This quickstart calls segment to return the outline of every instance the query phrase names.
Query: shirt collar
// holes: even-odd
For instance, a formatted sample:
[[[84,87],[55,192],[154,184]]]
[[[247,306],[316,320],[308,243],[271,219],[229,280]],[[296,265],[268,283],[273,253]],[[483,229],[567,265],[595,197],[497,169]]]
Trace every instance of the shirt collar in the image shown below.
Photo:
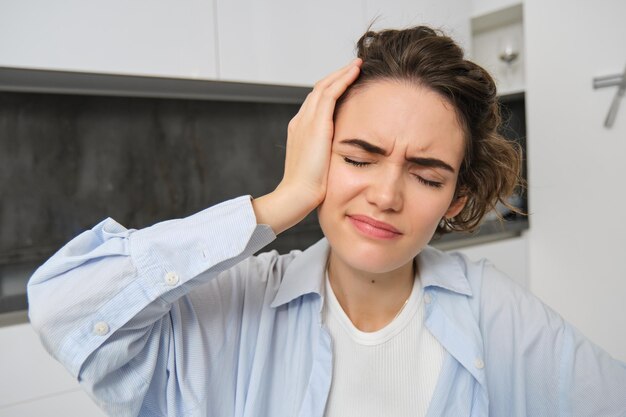
[[[270,307],[277,307],[287,303],[307,293],[316,293],[322,297],[324,289],[324,275],[329,252],[329,245],[325,237],[295,257],[286,269],[279,288],[273,301]]]
[[[270,307],[277,307],[287,303],[305,294],[314,293],[323,298],[324,292],[324,275],[330,247],[325,237],[315,244],[296,256],[288,266],[276,295]],[[418,255],[419,274],[423,287],[433,286],[442,288],[460,294],[471,296],[472,292],[469,283],[461,266],[451,255],[431,247],[426,247]]]
[[[429,246],[422,250],[418,256],[419,275],[424,288],[431,286],[438,287],[460,294],[468,296],[472,296],[472,291],[465,272],[460,263],[451,255]]]

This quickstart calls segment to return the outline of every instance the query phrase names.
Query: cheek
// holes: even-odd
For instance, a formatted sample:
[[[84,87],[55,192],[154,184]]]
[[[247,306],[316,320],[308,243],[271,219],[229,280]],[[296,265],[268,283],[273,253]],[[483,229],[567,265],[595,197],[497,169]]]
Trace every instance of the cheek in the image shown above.
[[[428,197],[430,198],[422,198],[423,208],[426,212],[435,217],[442,217],[445,213],[449,207],[452,197],[450,193],[437,191],[438,192],[431,193]]]
[[[404,209],[405,213],[411,213],[411,222],[416,229],[430,230],[434,230],[445,215],[449,207],[452,197],[452,193],[439,191],[433,191],[422,186],[418,185],[406,194]]]
[[[327,237],[332,236],[333,229],[332,224],[341,218],[346,211],[348,205],[354,198],[358,197],[365,183],[364,176],[354,172],[340,157],[331,159],[328,175],[326,195],[324,201],[318,208],[318,218],[324,232]]]
[[[333,158],[330,164],[327,182],[327,198],[335,199],[336,198],[350,198],[357,194],[366,186],[367,182],[366,176],[364,172],[355,172],[355,169],[347,164],[340,158]]]

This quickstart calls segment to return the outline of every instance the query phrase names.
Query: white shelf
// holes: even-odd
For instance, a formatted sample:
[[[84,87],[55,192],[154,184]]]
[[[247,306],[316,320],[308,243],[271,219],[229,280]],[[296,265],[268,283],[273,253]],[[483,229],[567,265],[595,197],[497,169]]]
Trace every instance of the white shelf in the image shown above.
[[[520,1],[484,13],[471,18],[472,33],[472,59],[491,73],[495,80],[498,88],[498,95],[502,97],[525,93],[525,59],[523,16],[523,5]],[[513,62],[507,64],[500,59],[501,53],[510,48],[519,54]]]

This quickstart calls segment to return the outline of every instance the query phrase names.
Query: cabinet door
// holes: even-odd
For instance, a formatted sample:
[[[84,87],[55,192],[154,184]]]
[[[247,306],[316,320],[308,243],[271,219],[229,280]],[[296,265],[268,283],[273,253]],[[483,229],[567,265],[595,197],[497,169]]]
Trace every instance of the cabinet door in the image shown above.
[[[0,0],[0,66],[122,74],[216,79],[215,50],[214,0],[131,0],[110,0],[106,1],[86,0]]]
[[[441,0],[437,1],[419,0],[364,0],[366,20],[373,23],[373,29],[400,28],[421,25],[427,25],[441,29],[455,40],[468,52],[471,45],[471,34],[470,21],[471,3],[466,0]]]
[[[216,0],[218,17],[219,75],[220,80],[272,84],[311,86],[319,79],[335,69],[346,64],[355,56],[354,47],[357,39],[366,28],[362,0],[299,2],[284,0],[259,1],[249,0]]]

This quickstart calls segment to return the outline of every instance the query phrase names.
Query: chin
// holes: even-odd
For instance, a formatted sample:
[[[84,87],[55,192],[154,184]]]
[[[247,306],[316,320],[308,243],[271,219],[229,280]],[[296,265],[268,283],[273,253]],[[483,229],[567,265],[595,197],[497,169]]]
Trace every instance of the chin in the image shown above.
[[[408,248],[399,241],[394,244],[389,244],[392,242],[384,242],[368,241],[367,239],[353,238],[337,233],[328,232],[322,228],[330,246],[331,250],[336,257],[340,258],[342,262],[357,270],[369,273],[385,273],[390,272],[402,267],[412,260],[419,252],[419,248]]]

